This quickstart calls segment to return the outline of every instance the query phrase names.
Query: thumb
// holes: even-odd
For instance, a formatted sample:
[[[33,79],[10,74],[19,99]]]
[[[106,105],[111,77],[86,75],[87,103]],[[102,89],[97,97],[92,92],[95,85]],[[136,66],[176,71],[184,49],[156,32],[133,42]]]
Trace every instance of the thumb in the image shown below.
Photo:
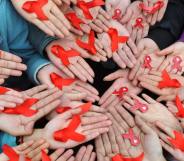
[[[34,125],[35,122],[33,121],[29,122],[25,127],[25,133],[29,135],[30,134],[32,133]]]
[[[72,101],[79,101],[86,98],[87,94],[85,93],[68,93],[70,94],[66,94],[68,99]]]
[[[109,76],[104,77],[103,81],[104,80],[105,81],[112,81],[119,78],[124,76],[124,71],[123,70],[119,70],[115,72],[108,75]]]
[[[173,51],[174,53],[174,45],[172,45],[167,48],[161,51],[156,53],[158,56],[163,56],[171,54]]]
[[[128,8],[125,14],[121,20],[120,22],[123,24],[127,23],[131,18],[133,14],[133,13],[132,9],[130,9]]]

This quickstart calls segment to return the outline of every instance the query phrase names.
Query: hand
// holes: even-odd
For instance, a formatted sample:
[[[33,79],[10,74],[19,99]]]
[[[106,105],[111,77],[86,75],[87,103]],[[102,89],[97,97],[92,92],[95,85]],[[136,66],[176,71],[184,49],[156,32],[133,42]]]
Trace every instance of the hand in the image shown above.
[[[130,0],[123,1],[119,0],[106,0],[105,2],[105,6],[107,11],[111,16],[112,18],[115,14],[115,10],[120,9],[121,13],[119,17],[117,18],[122,18],[122,14],[123,16],[127,8],[130,4]]]
[[[139,4],[142,2],[140,1],[136,1],[132,3],[128,6],[128,7],[124,16],[123,17],[120,22],[124,25],[125,25],[130,34],[130,36],[134,42],[136,41],[138,43],[140,39],[146,37],[148,34],[149,29],[149,25],[146,21],[146,19],[142,12],[141,11],[139,7]],[[139,21],[140,19],[140,22],[136,22]]]
[[[159,138],[157,134],[152,128],[151,126],[150,126],[139,117],[137,116],[136,115],[135,120],[136,124],[141,131],[141,141],[143,148],[145,156],[149,161],[156,161],[154,160],[161,161],[165,161],[163,154],[162,147]]]
[[[76,4],[76,0],[52,0],[59,6],[63,5],[63,3],[67,3],[65,4],[70,5],[72,3]]]
[[[141,54],[138,59],[136,64],[134,68],[130,71],[129,78],[135,86],[138,84],[138,77],[144,74],[150,73],[148,72],[151,70],[157,70],[160,66],[161,64],[164,60],[164,56],[160,57],[155,54],[155,52],[159,50],[156,44],[150,39],[143,39],[138,45],[138,49]],[[147,60],[148,59],[150,60]]]
[[[76,56],[68,58],[70,64],[68,65],[64,65],[62,61],[52,53],[52,47],[55,45],[61,45],[60,47],[64,46],[65,49],[63,50],[69,50],[73,48],[73,46],[67,46],[66,47],[64,42],[59,40],[60,41],[54,41],[47,46],[46,50],[49,58],[55,66],[65,73],[67,75],[72,78],[76,77],[73,75],[75,75],[81,80],[85,82],[88,80],[91,82],[93,82],[94,73],[93,71],[86,61],[80,56]],[[79,50],[76,51],[80,52]],[[78,49],[80,49],[79,46]],[[62,54],[64,53],[59,53]],[[59,52],[58,50],[57,52]]]
[[[25,71],[27,69],[26,65],[22,64],[22,59],[19,57],[10,53],[0,50],[0,84],[3,84],[8,77],[13,76],[21,76],[23,71]]]
[[[24,100],[23,95],[19,92],[15,91],[15,90],[3,87],[0,88],[4,88],[8,90],[6,93],[0,95],[0,111],[5,109],[3,108],[6,107],[12,108],[16,107],[17,104],[20,104],[24,102]]]
[[[176,160],[180,161],[184,161],[184,152],[179,149],[177,149],[173,148],[168,139],[169,138],[175,138],[173,131],[173,129],[164,124],[159,121],[160,122],[156,122],[156,125],[158,129],[157,128],[157,132],[161,140],[162,147],[173,156]]]
[[[157,100],[158,101],[166,100],[170,100],[171,99],[172,101],[173,95],[175,95],[179,92],[179,88],[165,88],[161,89],[158,87],[159,83],[159,82],[163,80],[162,76],[162,72],[154,71],[150,71],[150,73],[148,74],[143,75],[138,78],[140,82],[141,87],[142,87],[160,96]],[[174,74],[170,74],[171,79],[176,79],[180,82],[183,87],[184,84],[184,80],[182,76]]]
[[[147,14],[147,21],[152,25],[153,25],[157,22],[161,21],[164,16],[167,6],[168,2],[168,0],[163,0],[164,4],[164,5],[161,9],[157,11],[153,14],[149,14],[145,13],[146,16]],[[151,7],[157,2],[159,1],[157,0],[150,1],[148,0],[143,0],[144,4],[147,6]]]
[[[129,89],[128,90],[127,92],[122,92],[123,97],[128,93],[132,93],[137,94],[141,92],[141,89],[137,87],[136,87],[133,85],[132,84],[127,78],[128,74],[128,71],[125,71],[123,76],[117,79],[116,78],[115,76],[115,80],[116,79],[112,85],[111,86],[103,95],[100,99],[99,103],[103,108],[107,108],[118,103],[122,100],[122,97],[115,94],[112,94],[116,91],[121,90],[121,88],[125,87]],[[114,80],[113,79],[113,76],[112,79],[107,77],[105,77],[105,80],[110,81]]]
[[[26,11],[22,8],[25,3],[31,1],[25,0],[21,0],[17,2],[16,0],[11,0],[16,10],[27,20],[35,25],[47,34],[51,36],[57,36],[61,38],[65,37],[63,36],[67,36],[71,33],[69,33],[70,26],[71,28],[69,21],[66,19],[64,15],[52,0],[47,0],[43,2],[47,2],[42,6],[43,8],[41,9],[43,13],[42,17],[40,19],[39,15],[36,15],[34,11],[34,13],[30,13]],[[36,3],[40,3],[39,1]],[[39,4],[34,4],[37,5]]]
[[[82,146],[77,153],[75,157],[75,160],[78,161],[95,161],[96,157],[96,153],[94,152],[93,151],[93,146],[91,145],[87,145],[89,146]]]
[[[76,100],[79,100],[79,98],[84,99],[87,101],[89,101],[94,102],[99,100],[99,94],[97,90],[92,86],[89,84],[85,82],[79,81],[81,80],[76,79],[72,84],[68,86],[65,86],[62,88],[62,92],[63,90],[65,96],[69,96],[68,100],[69,99],[72,98],[68,95],[77,94],[78,92],[79,96]],[[59,76],[57,77],[68,79],[68,76],[67,76],[61,71],[53,65],[51,64],[46,66],[39,71],[37,76],[39,80],[42,84],[47,84],[50,88],[55,87],[54,83],[51,81],[50,76],[51,73],[55,73]],[[63,104],[63,101],[66,102],[65,98],[62,102]],[[76,96],[74,99],[75,100]],[[84,97],[81,97],[82,96]]]
[[[154,100],[150,97],[149,96],[144,94],[142,95],[143,99],[139,97],[134,95],[135,94],[128,94],[130,95],[126,95],[124,98],[123,106],[134,114],[138,115],[139,116],[146,121],[150,123],[154,123],[156,121],[160,121],[167,125],[167,126],[172,127],[172,128],[177,130],[181,130],[181,128],[180,124],[173,114],[172,113],[168,111],[167,107],[158,102]],[[137,110],[133,110],[132,107],[135,105],[134,100],[138,100],[141,103],[147,105],[148,109],[147,111],[143,113]]]
[[[62,92],[61,92],[56,89],[49,89],[51,90],[40,91],[32,96],[32,98],[36,98],[40,100],[32,106],[31,109],[38,110],[38,112],[34,115],[30,117],[26,117],[22,115],[14,115],[6,114],[2,113],[0,116],[1,124],[1,130],[6,132],[12,135],[16,136],[29,135],[32,133],[35,122],[49,113],[56,108],[60,104],[60,100],[58,99],[62,96]]]
[[[120,44],[119,45],[118,50],[116,52],[112,52],[111,46],[112,45],[110,44],[114,42],[111,42],[110,36],[106,33],[102,33],[104,34],[98,34],[99,39],[102,43],[107,53],[108,58],[114,57],[113,58],[113,60],[122,68],[126,68],[126,66],[130,68],[132,68],[136,63],[136,56],[138,53],[137,48],[133,41],[130,39],[126,42],[128,43]],[[111,23],[111,27],[115,28],[118,32],[120,37],[121,36],[129,36],[129,34],[125,27],[121,25],[121,24],[116,21],[112,20]]]
[[[69,148],[74,147],[78,145],[84,143],[82,142],[78,142],[71,140],[67,141],[66,143],[58,141],[56,141],[53,137],[54,132],[62,129],[66,127],[70,121],[73,116],[80,113],[81,111],[80,107],[76,109],[70,110],[66,112],[59,115],[52,120],[46,125],[44,129],[37,131],[35,129],[35,131],[32,136],[25,138],[27,140],[34,138],[39,138],[41,137],[46,139],[47,140],[49,144],[51,149],[61,148]],[[88,112],[82,116],[81,119],[81,123],[79,127],[78,127],[76,131],[86,136],[86,138],[84,142],[86,142],[95,138],[101,134],[107,132],[109,129],[110,124],[111,126],[111,121],[108,120],[108,117],[101,114],[99,115],[95,113],[90,114]]]
[[[176,43],[161,51],[156,54],[159,56],[167,56],[166,58],[160,66],[159,71],[161,71],[165,69],[170,73],[172,74],[176,74],[181,75],[184,71],[183,65],[184,55],[183,57],[184,43],[182,42],[176,42]],[[173,68],[175,63],[174,62],[177,56],[181,59],[181,64],[179,61],[179,65],[181,69]]]

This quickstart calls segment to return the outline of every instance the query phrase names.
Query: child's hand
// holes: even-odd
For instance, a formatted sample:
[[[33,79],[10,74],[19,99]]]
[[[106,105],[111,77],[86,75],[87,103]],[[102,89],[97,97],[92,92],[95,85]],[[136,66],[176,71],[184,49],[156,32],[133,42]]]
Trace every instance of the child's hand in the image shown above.
[[[132,113],[139,116],[145,120],[146,121],[150,123],[154,123],[156,121],[160,121],[167,125],[167,126],[172,127],[172,128],[177,130],[181,130],[181,128],[180,124],[177,119],[167,108],[167,107],[156,101],[147,95],[145,94],[142,95],[143,99],[139,97],[134,95],[135,94],[128,94],[130,95],[126,95],[124,98],[123,106],[127,109]],[[137,100],[144,105],[146,105],[148,109],[145,113],[144,111],[144,113],[138,110],[133,109],[133,108],[135,105],[135,100]]]
[[[157,22],[160,22],[164,16],[167,6],[168,2],[168,0],[162,0],[163,3],[164,1],[164,6],[160,9],[154,13],[153,14],[149,14],[146,12],[144,12],[145,16],[146,14],[147,20],[151,25],[153,25]],[[147,8],[148,5],[149,8],[154,6],[155,3],[159,1],[157,0],[153,0],[151,1],[147,0],[143,0],[144,4]]]
[[[159,56],[167,56],[166,58],[160,66],[161,67],[157,70],[161,71],[165,69],[170,73],[172,74],[176,74],[181,75],[184,71],[184,43],[182,42],[176,42],[176,43],[161,51],[157,53],[155,53]]]
[[[22,59],[19,57],[10,53],[0,50],[0,84],[3,84],[5,82],[5,78],[6,79],[10,76],[21,76],[23,71],[25,71],[27,69],[26,65],[22,64]]]
[[[78,161],[95,161],[96,157],[96,153],[94,152],[93,151],[93,146],[91,145],[87,145],[89,146],[82,146],[77,153],[75,157],[75,160]]]
[[[21,0],[17,1],[15,0],[11,0],[13,4],[19,13],[27,20],[35,25],[46,33],[51,36],[57,36],[61,38],[62,38],[69,35],[69,30],[71,27],[69,22],[66,18],[62,12],[56,5],[52,0],[44,0],[44,4],[41,4],[40,0],[35,2],[28,0]],[[41,6],[39,7],[41,8],[35,7],[35,9],[34,10],[34,6]]]
[[[66,44],[67,42],[60,40],[59,41],[55,41],[48,45],[46,49],[49,59],[51,60],[54,65],[62,71],[68,76],[72,78],[73,78],[76,76],[81,80],[85,82],[88,81],[93,82],[94,73],[92,69],[84,59],[80,56],[79,57],[80,51],[81,51],[79,47],[77,49],[73,49],[73,46]],[[70,53],[67,53],[68,50],[70,52],[72,49],[73,53],[76,53],[76,56],[70,56]],[[68,60],[67,64],[64,63]]]
[[[116,104],[124,98],[124,96],[128,93],[132,93],[137,94],[141,92],[141,89],[137,87],[136,87],[127,79],[128,73],[128,71],[125,71],[123,76],[117,79],[115,78],[116,79],[109,89],[106,91],[100,99],[99,104],[102,106],[100,107],[106,108],[111,106],[111,104]],[[113,78],[107,78],[110,76],[108,76],[104,79],[108,81],[113,80]],[[111,76],[113,77],[111,73]]]
[[[16,107],[17,104],[20,104],[24,102],[24,98],[22,94],[19,92],[12,89],[7,88],[3,87],[0,86],[1,91],[2,90],[5,90],[5,92],[2,92],[0,95],[0,111],[5,109],[3,108],[6,107],[12,108]]]
[[[75,93],[77,94],[77,91],[80,95],[83,94],[84,94],[84,98],[81,99],[86,99],[84,100],[89,101],[94,102],[99,100],[99,94],[97,90],[91,85],[85,82],[81,81],[77,79],[75,79],[74,78],[73,83],[69,84],[71,85],[66,86],[62,86],[62,80],[65,79],[69,79],[69,77],[64,74],[64,73],[54,66],[54,65],[51,64],[46,66],[39,71],[37,76],[39,80],[42,84],[47,84],[50,88],[54,87],[58,87],[61,90],[66,94]],[[51,79],[51,75],[53,75],[53,74],[57,77],[55,81],[57,82],[59,81],[61,82],[61,86],[60,87],[56,84],[53,83]]]
[[[67,142],[62,142],[55,140],[53,136],[56,131],[61,130],[67,126],[71,120],[71,118],[75,115],[80,113],[82,109],[78,108],[76,109],[70,110],[61,114],[57,116],[47,124],[41,133],[43,134],[40,136],[44,138],[49,142],[50,148],[54,149],[63,147],[65,148],[69,148],[74,147],[84,142],[86,142],[95,138],[101,134],[107,132],[109,129],[110,124],[111,126],[111,122],[105,115],[101,114],[98,116],[89,114],[88,112],[81,117],[81,123],[78,128],[77,126],[76,132],[80,133],[84,135],[85,135],[85,140],[81,142],[77,142],[72,140],[68,140]]]
[[[165,160],[163,154],[162,147],[158,136],[156,132],[144,121],[139,117],[137,115],[135,118],[135,122],[138,127],[141,131],[141,141],[146,158],[150,161],[155,161],[155,160],[159,161],[163,161]]]
[[[32,133],[35,122],[41,118],[48,114],[57,107],[59,106],[60,102],[59,98],[61,97],[63,93],[57,89],[55,87],[54,89],[44,90],[45,91],[40,90],[33,94],[32,97],[33,98],[39,99],[39,101],[31,106],[31,109],[34,110],[38,110],[37,113],[29,117],[28,117],[21,115],[11,114],[7,114],[1,113],[0,116],[1,124],[0,126],[1,130],[2,130],[12,135],[16,136],[29,135]]]
[[[157,132],[161,140],[162,147],[173,156],[176,160],[180,161],[184,161],[184,152],[179,149],[173,147],[169,140],[167,139],[170,138],[174,139],[175,137],[174,133],[173,132],[174,130],[165,124],[159,121],[160,122],[156,122],[156,125],[158,129],[157,128]]]
[[[141,76],[143,75],[141,74],[146,74],[151,70],[153,69],[156,70],[160,67],[160,65],[164,60],[165,57],[164,56],[160,57],[155,54],[159,49],[158,48],[156,44],[150,39],[142,39],[138,45],[138,49],[141,54],[139,57],[135,66],[130,72],[129,77],[130,80],[133,81],[133,84],[136,85],[138,84],[138,77]]]

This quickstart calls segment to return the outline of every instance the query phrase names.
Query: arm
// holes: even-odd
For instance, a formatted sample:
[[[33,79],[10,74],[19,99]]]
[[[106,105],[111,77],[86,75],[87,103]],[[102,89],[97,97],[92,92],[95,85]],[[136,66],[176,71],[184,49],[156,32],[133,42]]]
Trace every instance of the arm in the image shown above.
[[[173,1],[175,0],[170,0],[167,10],[164,17],[162,21],[158,23],[153,27],[151,29],[149,33],[148,38],[150,38],[154,41],[156,42],[160,49],[162,49],[170,45],[176,41],[177,41],[183,30],[184,26],[184,18],[183,20],[184,14],[184,2],[183,0]]]

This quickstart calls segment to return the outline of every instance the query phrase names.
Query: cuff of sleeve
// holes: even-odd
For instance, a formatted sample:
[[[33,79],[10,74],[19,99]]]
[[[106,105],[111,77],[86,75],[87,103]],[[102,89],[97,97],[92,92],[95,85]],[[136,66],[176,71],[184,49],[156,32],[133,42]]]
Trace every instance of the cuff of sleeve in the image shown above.
[[[171,33],[167,30],[160,28],[155,28],[157,29],[152,29],[149,33],[148,38],[152,39],[158,46],[160,49],[161,50],[169,46],[170,45],[175,42],[175,39]]]
[[[184,42],[184,31],[183,33],[178,41],[183,42]]]
[[[5,144],[7,144],[12,147],[17,146],[16,141],[16,137],[4,132],[0,132],[0,154],[2,151],[2,146]]]
[[[49,64],[51,64],[51,62],[46,59],[41,57],[38,55],[32,59],[31,58],[31,62],[30,60],[27,65],[28,67],[27,73],[28,73],[29,78],[33,83],[38,84],[39,84],[39,82],[37,78],[37,73],[38,73],[40,69]]]

